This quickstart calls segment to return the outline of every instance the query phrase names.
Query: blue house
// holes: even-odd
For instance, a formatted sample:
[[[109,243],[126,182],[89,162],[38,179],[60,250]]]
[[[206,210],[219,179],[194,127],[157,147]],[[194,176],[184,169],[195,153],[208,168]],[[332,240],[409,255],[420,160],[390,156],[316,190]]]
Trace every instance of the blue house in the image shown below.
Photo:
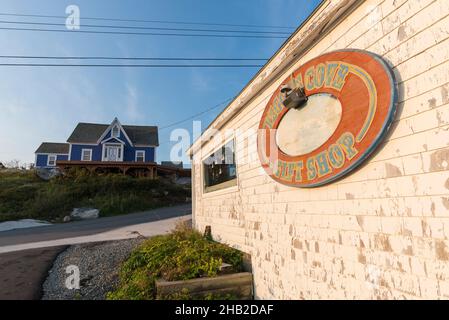
[[[36,157],[35,162],[36,168],[51,168],[63,163],[67,166],[81,164],[86,167],[90,164],[94,164],[98,167],[110,167],[127,165],[127,168],[132,167],[141,166],[147,164],[155,164],[156,158],[156,149],[159,145],[158,136],[158,128],[155,126],[144,126],[122,125],[116,117],[111,124],[79,123],[65,143],[55,143],[45,142],[41,144],[35,153]]]
[[[67,143],[59,143],[43,142],[35,152],[35,167],[40,168],[49,168],[57,166],[55,161],[68,160],[69,156],[70,145]]]

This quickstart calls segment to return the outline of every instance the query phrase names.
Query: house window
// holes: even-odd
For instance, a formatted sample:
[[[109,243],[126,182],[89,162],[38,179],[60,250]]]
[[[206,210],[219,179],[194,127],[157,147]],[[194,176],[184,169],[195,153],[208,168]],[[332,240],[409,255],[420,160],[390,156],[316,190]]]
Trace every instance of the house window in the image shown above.
[[[145,151],[141,150],[137,150],[139,151],[136,151],[136,162],[145,162]]]
[[[48,159],[47,164],[49,166],[55,166],[56,164],[57,156],[55,155],[48,155]]]
[[[92,149],[82,149],[82,155],[81,160],[84,161],[91,161],[92,159]]]
[[[102,160],[105,161],[123,161],[123,150],[124,146],[120,144],[105,144],[103,147],[103,153]]]
[[[118,138],[119,136],[119,128],[117,125],[113,127],[112,130],[112,137]]]
[[[235,159],[235,147],[234,140],[231,140],[216,151],[203,161],[204,183],[206,193],[207,192],[213,191],[237,185],[237,177]]]

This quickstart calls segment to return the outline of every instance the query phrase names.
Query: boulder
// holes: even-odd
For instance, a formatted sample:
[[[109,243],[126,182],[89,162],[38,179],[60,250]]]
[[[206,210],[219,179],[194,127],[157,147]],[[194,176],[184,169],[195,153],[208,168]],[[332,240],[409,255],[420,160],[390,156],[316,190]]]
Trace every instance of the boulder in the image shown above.
[[[62,173],[59,168],[37,168],[36,171],[37,176],[44,180],[49,180],[55,177],[62,175]]]
[[[82,220],[95,219],[99,217],[99,211],[98,209],[90,208],[74,208],[70,215],[71,220]]]
[[[64,216],[63,221],[64,222],[70,222],[71,221],[71,217],[69,216]]]
[[[191,183],[191,178],[189,177],[181,177],[177,179],[173,182],[176,184],[181,185],[190,185]]]

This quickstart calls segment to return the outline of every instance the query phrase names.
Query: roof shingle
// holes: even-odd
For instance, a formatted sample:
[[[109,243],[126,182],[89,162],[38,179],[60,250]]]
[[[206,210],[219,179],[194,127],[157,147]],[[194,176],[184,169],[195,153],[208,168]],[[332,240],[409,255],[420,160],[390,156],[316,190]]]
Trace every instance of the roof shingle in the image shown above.
[[[43,142],[35,152],[36,153],[44,153],[63,154],[68,154],[69,152],[69,144],[67,143],[59,143]]]
[[[83,123],[78,123],[78,124],[66,142],[73,143],[97,143],[98,140],[104,132],[110,125],[105,124]],[[136,126],[124,125],[122,126],[132,143],[136,145],[148,145],[157,146],[159,145],[158,136],[158,130],[157,126]]]
[[[133,144],[140,145],[152,145],[157,146],[159,145],[158,136],[158,126],[138,126],[122,125],[125,131]]]

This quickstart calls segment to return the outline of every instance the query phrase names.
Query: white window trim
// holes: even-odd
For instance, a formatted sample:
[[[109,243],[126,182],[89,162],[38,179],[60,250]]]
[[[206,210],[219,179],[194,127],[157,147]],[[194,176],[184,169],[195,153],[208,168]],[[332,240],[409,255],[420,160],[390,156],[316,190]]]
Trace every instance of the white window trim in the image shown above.
[[[82,149],[81,152],[81,161],[92,161],[92,149]],[[84,160],[84,152],[87,151],[89,152],[89,160]]]
[[[106,156],[105,158],[105,149],[109,146],[113,146],[120,147],[120,156],[118,160],[118,161],[123,162],[124,156],[124,146],[123,144],[115,143],[104,143],[102,147],[102,161],[108,161],[107,158]]]
[[[48,154],[47,157],[47,166],[52,167],[56,166],[57,156],[57,154]],[[50,165],[50,157],[54,157],[55,158],[54,163],[53,165]]]
[[[119,143],[124,144],[126,143],[122,140],[116,137],[111,137],[107,139],[102,141],[101,144],[109,143],[110,144],[117,144]],[[120,141],[118,142],[108,142],[110,141],[113,140]]]
[[[138,153],[141,154],[139,153],[143,154],[143,162],[145,162],[145,152],[146,154],[145,150],[136,150],[135,153],[135,162],[137,162],[138,154]]]
[[[112,127],[111,132],[111,137],[114,138],[119,138],[120,136],[120,127],[116,124]],[[114,130],[117,130],[117,135],[114,135]]]
[[[202,182],[201,193],[203,197],[218,195],[228,193],[235,192],[239,190],[239,176],[237,158],[238,160],[237,151],[237,140],[234,134],[230,137],[227,137],[221,145],[212,149],[213,151],[206,153],[207,155],[202,157],[200,167],[201,168],[200,173],[200,178]],[[232,181],[235,180],[235,185],[231,186],[227,186],[223,188],[218,188],[217,190],[207,191],[207,188],[205,184],[205,174],[203,165],[205,160],[212,154],[216,152],[225,145],[232,140],[234,140],[234,152],[236,164],[236,178],[228,181]]]
[[[120,122],[116,117],[114,120],[103,133],[97,141],[97,144],[100,144],[108,133],[111,132],[113,126],[116,125],[119,127],[121,134],[123,134],[123,135],[131,146],[134,146],[133,142],[130,139]],[[112,132],[111,135],[112,137]]]

